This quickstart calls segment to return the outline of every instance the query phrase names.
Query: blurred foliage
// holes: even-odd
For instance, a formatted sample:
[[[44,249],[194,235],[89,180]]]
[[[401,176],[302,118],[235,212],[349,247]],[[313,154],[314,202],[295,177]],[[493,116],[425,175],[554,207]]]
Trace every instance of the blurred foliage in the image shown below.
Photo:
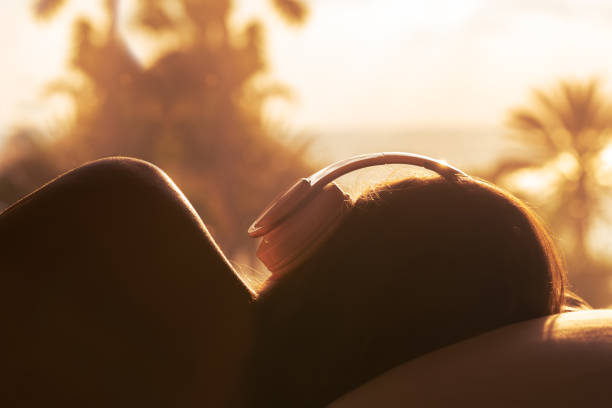
[[[303,3],[295,0],[273,0],[273,3],[278,11],[282,15],[290,22],[297,24],[302,24],[306,19],[308,14],[308,10]]]
[[[261,23],[253,21],[240,33],[231,32],[227,23],[232,4],[230,0],[179,0],[173,1],[139,0],[134,25],[155,39],[170,35],[180,40],[145,67],[133,57],[118,31],[118,0],[104,0],[102,4],[108,16],[107,23],[96,23],[83,17],[74,22],[70,65],[77,75],[50,84],[49,92],[67,94],[75,103],[74,121],[52,138],[41,137],[40,133],[25,124],[10,137],[0,156],[0,202],[11,203],[62,172],[87,161],[106,156],[123,155],[145,159],[163,168],[185,193],[230,257],[251,244],[245,236],[248,225],[278,192],[311,170],[303,158],[305,143],[289,146],[272,137],[263,117],[263,103],[283,87],[257,86],[254,80],[266,67]],[[291,23],[304,21],[306,9],[301,2],[276,0],[274,4]],[[64,1],[37,0],[32,8],[36,16],[50,19]]]
[[[610,305],[612,296],[609,282],[612,277],[610,261],[594,257],[589,248],[589,240],[593,227],[598,220],[608,220],[606,206],[609,202],[612,172],[605,173],[601,170],[606,166],[605,151],[612,146],[612,107],[609,100],[604,96],[599,82],[594,79],[588,81],[562,81],[551,92],[533,91],[532,104],[509,111],[508,127],[512,130],[511,135],[529,150],[523,157],[501,160],[491,172],[484,177],[508,188],[537,207],[538,212],[545,218],[553,233],[564,246],[570,272],[570,277],[579,292],[597,306]],[[512,180],[521,173],[532,178],[545,178],[551,184],[530,193],[520,190]]]
[[[34,5],[34,15],[41,19],[46,19],[52,17],[58,9],[59,10],[67,0],[38,0]]]

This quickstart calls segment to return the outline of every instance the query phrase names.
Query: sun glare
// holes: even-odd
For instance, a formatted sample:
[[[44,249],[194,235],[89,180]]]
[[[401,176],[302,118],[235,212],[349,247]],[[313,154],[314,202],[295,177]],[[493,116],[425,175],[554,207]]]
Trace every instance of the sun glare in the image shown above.
[[[552,185],[556,184],[557,180],[557,174],[549,168],[544,169],[524,170],[515,173],[511,178],[510,183],[516,186],[520,190],[531,195],[549,190]]]
[[[596,159],[595,177],[598,183],[603,186],[612,186],[612,143],[610,143],[601,153],[597,161]]]
[[[399,13],[406,19],[406,23],[415,28],[425,28],[431,30],[440,30],[447,29],[460,23],[473,14],[475,10],[482,6],[483,1],[479,0],[466,0],[462,1],[450,0],[432,0],[428,1],[420,1],[416,2],[396,1],[397,6]]]
[[[554,162],[554,167],[567,179],[571,180],[575,180],[578,176],[579,164],[575,156],[567,152],[562,152]]]
[[[579,163],[575,156],[568,152],[563,152],[553,160],[541,167],[521,170],[516,172],[508,177],[509,184],[525,194],[536,197],[548,197],[554,193],[559,183],[565,180],[576,180],[580,171]],[[612,161],[612,147],[610,153],[610,158]],[[612,171],[612,162],[610,168]]]

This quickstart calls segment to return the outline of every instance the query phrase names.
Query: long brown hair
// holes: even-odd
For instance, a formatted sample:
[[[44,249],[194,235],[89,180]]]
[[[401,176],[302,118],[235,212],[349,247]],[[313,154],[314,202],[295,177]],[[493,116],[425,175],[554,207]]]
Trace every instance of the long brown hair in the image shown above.
[[[511,323],[561,312],[567,284],[565,271],[550,236],[533,212],[517,198],[486,182],[470,178],[452,184],[440,177],[413,177],[377,188],[374,193],[361,196],[331,238],[304,264],[268,286],[255,302],[258,324],[250,377],[251,397],[255,406],[322,406],[388,369],[430,351]]]

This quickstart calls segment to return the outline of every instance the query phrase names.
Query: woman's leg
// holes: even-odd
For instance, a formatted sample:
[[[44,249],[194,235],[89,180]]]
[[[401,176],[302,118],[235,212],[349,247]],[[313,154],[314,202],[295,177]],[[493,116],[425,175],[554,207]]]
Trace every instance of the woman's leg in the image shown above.
[[[250,294],[233,273],[197,215],[183,196],[163,172],[146,162],[123,158],[111,158],[90,163],[62,176],[15,204],[0,215],[0,303],[4,329],[9,341],[9,361],[2,362],[11,378],[2,394],[12,401],[1,401],[2,406],[227,406],[240,404],[227,398],[239,397],[239,372],[249,339]]]

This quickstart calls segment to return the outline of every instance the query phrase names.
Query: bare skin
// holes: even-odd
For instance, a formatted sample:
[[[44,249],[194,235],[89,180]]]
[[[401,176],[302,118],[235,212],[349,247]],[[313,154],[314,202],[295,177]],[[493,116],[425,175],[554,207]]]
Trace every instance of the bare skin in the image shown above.
[[[15,407],[239,407],[248,405],[243,396],[243,373],[252,342],[252,293],[240,282],[184,196],[161,170],[147,163],[133,159],[116,158],[97,161],[67,173],[0,214],[0,318],[3,325],[3,379],[0,383],[0,405]],[[612,312],[589,311],[550,316],[509,326],[428,354],[400,366],[343,397],[331,406],[339,408],[413,406],[611,406],[612,398],[609,387],[612,376]]]
[[[65,174],[14,205],[0,215],[0,293],[3,327],[10,352],[3,362],[9,379],[0,386],[9,406],[167,407],[240,406],[240,374],[250,336],[249,317],[251,294],[234,274],[198,216],[181,193],[161,170],[147,163],[132,159],[114,158],[96,161]]]
[[[612,406],[612,314],[611,310],[588,310],[549,316],[511,325],[430,353],[393,369],[344,396],[332,404],[329,408],[357,408],[379,406],[390,408],[413,406],[436,407],[465,407],[484,406],[507,407],[568,407],[573,406],[596,407]]]

